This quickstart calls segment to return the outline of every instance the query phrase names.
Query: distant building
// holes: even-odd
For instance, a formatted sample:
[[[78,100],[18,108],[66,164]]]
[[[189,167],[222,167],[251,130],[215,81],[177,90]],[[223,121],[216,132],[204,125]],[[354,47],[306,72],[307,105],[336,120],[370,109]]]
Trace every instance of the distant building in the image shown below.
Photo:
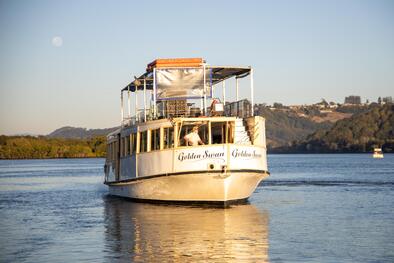
[[[393,100],[391,96],[387,96],[389,97],[385,97],[382,99],[383,103],[388,103],[392,104],[393,102]]]
[[[348,104],[361,104],[361,100],[360,96],[356,96],[352,95],[352,96],[345,97],[345,102],[343,103]]]

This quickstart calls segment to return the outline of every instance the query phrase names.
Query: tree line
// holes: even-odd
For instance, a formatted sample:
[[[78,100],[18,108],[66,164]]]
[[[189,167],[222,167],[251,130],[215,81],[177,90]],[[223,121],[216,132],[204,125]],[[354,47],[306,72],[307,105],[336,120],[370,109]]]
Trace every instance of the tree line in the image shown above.
[[[39,159],[48,158],[75,158],[98,157],[104,157],[106,154],[106,138],[103,136],[99,136],[87,139],[73,139],[51,138],[43,136],[34,137],[32,136],[10,136],[0,135],[0,159],[30,159],[35,158]]]

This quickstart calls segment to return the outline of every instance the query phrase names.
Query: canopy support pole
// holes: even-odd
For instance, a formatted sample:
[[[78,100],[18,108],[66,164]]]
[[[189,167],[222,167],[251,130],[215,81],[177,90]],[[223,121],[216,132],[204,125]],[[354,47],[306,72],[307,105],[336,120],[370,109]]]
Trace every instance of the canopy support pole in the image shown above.
[[[226,82],[227,81],[223,80],[222,85],[222,91],[223,101],[223,105],[227,104],[226,103],[226,94],[225,90]]]
[[[131,109],[130,94],[130,87],[128,87],[128,94],[127,92],[128,100],[128,117],[131,118]]]
[[[250,72],[250,81],[251,97],[251,105],[252,103],[251,107],[252,107],[251,111],[251,115],[254,116],[254,83],[253,74],[253,70],[251,67]]]
[[[120,107],[121,119],[121,123],[123,127],[124,110],[123,109],[123,91],[121,91],[121,102]]]
[[[144,103],[144,122],[148,121],[147,120],[146,111],[146,78],[144,78],[144,95],[143,93],[144,97],[143,96]]]
[[[238,77],[235,78],[236,82],[236,101],[239,101],[239,84]]]
[[[153,115],[154,119],[155,119],[157,115],[156,108],[156,87],[157,89],[156,84],[156,68],[154,68],[153,71],[153,112],[154,110]]]
[[[136,87],[135,92],[135,117],[136,121],[139,121],[138,110],[138,94],[137,92],[138,88],[136,85],[135,89]]]
[[[203,68],[203,80],[204,84],[203,82],[204,87],[203,85],[204,89],[203,91],[204,97],[204,115],[207,116],[207,103],[206,88],[206,70],[205,70],[206,68],[204,63]]]

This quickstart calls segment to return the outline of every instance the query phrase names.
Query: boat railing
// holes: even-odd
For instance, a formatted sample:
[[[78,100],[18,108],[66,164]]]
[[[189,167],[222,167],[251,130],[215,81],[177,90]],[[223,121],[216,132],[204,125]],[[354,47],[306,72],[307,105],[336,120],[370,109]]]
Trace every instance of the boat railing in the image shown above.
[[[234,101],[236,102],[226,103],[224,106],[224,115],[230,117],[235,117],[244,118],[251,117],[252,115],[252,108],[251,103],[246,99],[242,99],[244,100]]]
[[[158,104],[158,109],[156,118],[153,114],[154,113],[153,109],[146,109],[144,113],[144,109],[138,109],[136,115],[128,117],[124,117],[122,123],[122,127],[126,127],[134,125],[148,121],[158,119],[184,117],[184,118],[191,117],[198,117],[202,116],[213,117],[232,117],[247,118],[252,116],[252,107],[250,101],[246,99],[243,99],[238,101],[232,102],[228,102],[223,106],[224,110],[220,112],[211,111],[211,107],[207,107],[207,111],[204,115],[204,110],[198,107],[194,107],[194,105],[190,105],[172,108],[170,109],[164,105],[165,103]]]

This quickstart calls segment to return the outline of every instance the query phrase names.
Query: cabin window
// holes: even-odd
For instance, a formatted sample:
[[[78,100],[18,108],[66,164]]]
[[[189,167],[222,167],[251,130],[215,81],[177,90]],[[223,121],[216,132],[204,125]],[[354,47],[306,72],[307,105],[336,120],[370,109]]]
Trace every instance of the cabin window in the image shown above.
[[[156,130],[152,130],[150,134],[151,134],[151,151],[158,150],[160,150],[160,129],[154,129]]]
[[[112,155],[111,154],[111,144],[107,144],[107,151],[106,160],[109,161],[110,161]]]
[[[123,157],[124,155],[124,138],[121,138],[120,141],[120,157]]]
[[[118,141],[115,141],[113,144],[113,160],[116,161],[118,159],[119,147],[118,148],[119,144]]]
[[[164,128],[164,139],[163,137],[164,145],[164,149],[173,148],[174,144],[174,131],[172,127],[168,127],[170,128]]]
[[[131,153],[130,151],[131,149],[130,140],[130,136],[127,136],[126,139],[126,148],[125,146],[126,150],[126,154],[128,157]]]
[[[123,151],[124,145],[123,138],[118,139],[120,140],[119,143],[119,156],[122,157],[123,157]]]
[[[147,150],[147,131],[143,131],[145,132],[140,132],[140,152],[139,150],[140,154],[142,152],[146,152]]]
[[[131,139],[131,151],[132,153],[136,153],[137,145],[137,134],[134,134],[134,133],[130,135]]]
[[[223,144],[227,142],[228,143],[233,143],[234,139],[233,138],[233,129],[234,131],[233,125],[234,127],[233,122],[212,122],[211,125],[211,140],[212,144]]]
[[[208,144],[208,125],[206,124],[183,124],[181,128],[180,135],[179,140],[180,138],[180,143],[178,143],[178,145],[183,146],[187,146],[186,143],[185,136],[193,132],[193,127],[198,127],[198,134],[203,144]]]
[[[127,137],[124,137],[123,140],[122,149],[123,147],[122,154],[123,152],[123,157],[127,156]]]
[[[226,122],[212,122],[211,125],[211,140],[212,144],[224,144],[226,141]]]
[[[227,143],[234,143],[234,136],[235,126],[235,122],[227,122]]]

